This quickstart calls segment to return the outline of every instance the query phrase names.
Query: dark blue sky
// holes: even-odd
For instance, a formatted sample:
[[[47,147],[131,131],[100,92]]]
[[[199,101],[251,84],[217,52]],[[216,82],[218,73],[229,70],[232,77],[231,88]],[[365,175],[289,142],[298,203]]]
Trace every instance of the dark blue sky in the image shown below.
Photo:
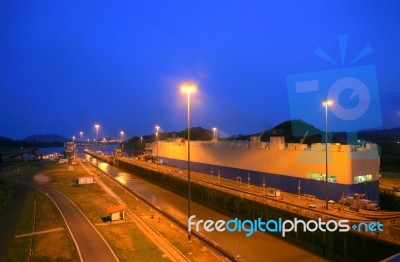
[[[94,123],[100,123],[100,136],[117,137],[122,129],[130,137],[153,133],[157,123],[163,131],[177,131],[186,128],[186,100],[179,90],[180,84],[192,79],[198,86],[198,92],[192,96],[192,126],[218,127],[224,135],[255,133],[291,118],[291,110],[286,79],[288,75],[337,69],[343,67],[332,65],[314,54],[319,46],[336,61],[342,61],[337,35],[349,35],[344,63],[348,64],[368,43],[374,51],[351,66],[375,65],[382,118],[381,128],[400,127],[400,90],[398,86],[400,69],[400,1],[168,1],[26,1],[6,0],[0,2],[0,120],[0,136],[21,139],[31,134],[57,133],[66,137],[79,136],[79,131],[83,130],[85,138],[93,138],[95,134]],[[317,103],[314,110],[324,119],[324,108]]]

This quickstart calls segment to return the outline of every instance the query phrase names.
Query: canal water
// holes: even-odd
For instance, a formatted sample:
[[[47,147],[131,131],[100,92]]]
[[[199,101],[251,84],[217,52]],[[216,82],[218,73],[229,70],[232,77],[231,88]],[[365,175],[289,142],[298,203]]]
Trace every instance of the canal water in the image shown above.
[[[119,144],[111,144],[107,145],[99,145],[85,146],[77,145],[76,148],[78,152],[78,153],[82,153],[85,148],[86,148],[92,151],[101,151],[105,154],[110,155],[112,155],[115,149],[119,148]],[[45,155],[50,154],[57,152],[57,153],[61,153],[65,150],[64,149],[63,147],[50,147],[46,148],[41,148],[39,149],[41,153]]]
[[[217,243],[223,248],[247,261],[294,261],[298,262],[307,261],[325,261],[320,257],[283,240],[280,236],[274,236],[260,232],[256,232],[248,238],[245,232],[229,232],[225,230],[224,232],[207,232],[203,230],[201,233],[211,240]],[[100,161],[98,165],[101,170],[110,175],[147,199],[185,224],[187,224],[187,198],[181,196],[164,189],[138,177],[108,164]],[[233,218],[223,215],[213,210],[193,202],[191,204],[192,214],[196,216],[196,220],[212,220],[214,221],[221,220],[227,221]],[[88,161],[95,165],[97,160],[87,155],[83,155]]]

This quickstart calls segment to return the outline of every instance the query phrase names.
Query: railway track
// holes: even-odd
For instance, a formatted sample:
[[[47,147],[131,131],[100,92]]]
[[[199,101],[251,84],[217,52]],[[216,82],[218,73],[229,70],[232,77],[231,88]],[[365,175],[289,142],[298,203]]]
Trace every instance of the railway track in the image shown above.
[[[191,180],[192,182],[196,182],[199,184],[205,184],[210,187],[224,189],[227,191],[235,192],[232,194],[238,195],[242,194],[248,197],[258,198],[272,202],[283,203],[281,204],[289,205],[295,208],[299,208],[309,210],[309,209],[302,205],[291,203],[275,198],[266,196],[263,192],[263,188],[258,186],[252,185],[249,187],[253,189],[253,191],[257,191],[257,193],[251,192],[248,185],[246,183],[242,183],[232,182],[236,186],[227,185],[226,182],[222,183],[218,183],[218,177],[210,175],[210,178],[205,178],[192,173]],[[350,218],[344,216],[336,215],[329,212],[329,216],[334,217],[338,219],[342,219],[344,218],[348,219],[352,222],[357,222],[373,220],[385,220],[400,219],[400,212],[369,211],[363,211],[363,213],[349,212],[363,218],[358,219]],[[164,172],[163,168],[154,168],[151,163],[140,161],[140,165],[152,170],[160,172]],[[186,177],[181,176],[186,172],[179,173],[179,171],[171,171],[165,173],[186,181]],[[313,209],[313,212],[318,212],[321,216],[327,213],[318,210]],[[288,195],[293,195],[292,197],[296,197],[293,194],[287,192],[283,192]],[[244,186],[248,188],[245,189],[239,188]],[[167,167],[171,170],[174,168]]]
[[[308,208],[304,205],[293,203],[296,201],[287,201],[287,198],[296,198],[298,196],[284,191],[285,195],[291,197],[285,197],[285,201],[280,199],[266,196],[263,192],[263,188],[245,183],[238,183],[234,181],[226,181],[227,179],[221,177],[220,179],[225,181],[219,181],[218,177],[209,175],[211,178],[196,174],[193,171],[191,178],[191,182],[206,186],[206,187],[215,188],[239,197],[252,199],[273,207],[280,208],[279,204],[290,208],[286,210],[302,210],[299,215],[307,216],[312,219],[328,216],[331,219],[346,219],[353,223],[378,221],[386,221],[390,224],[397,224],[400,219],[400,212],[365,211],[357,212],[342,209],[342,204],[334,204],[333,209],[341,210],[341,212],[337,214],[332,212],[327,213],[316,208],[312,209]],[[146,168],[151,170],[173,176],[182,180],[187,180],[184,170],[160,165],[159,164],[156,168],[153,163],[149,163],[139,160],[135,160],[119,159],[125,162],[132,163]],[[197,237],[209,246],[218,248],[218,245],[208,240],[199,234]],[[182,228],[186,229],[186,225],[175,219],[165,212],[160,212],[167,217],[171,217],[171,221],[175,221]],[[226,257],[231,260],[236,258],[230,254]],[[325,201],[313,199],[309,201],[319,201],[321,203]],[[127,188],[126,186],[117,181],[122,186]],[[137,161],[141,162],[134,163]]]

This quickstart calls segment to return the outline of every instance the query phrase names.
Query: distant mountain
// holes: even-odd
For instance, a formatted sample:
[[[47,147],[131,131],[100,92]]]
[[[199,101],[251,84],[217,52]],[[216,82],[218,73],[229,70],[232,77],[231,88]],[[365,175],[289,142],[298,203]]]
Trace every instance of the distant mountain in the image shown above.
[[[0,141],[14,141],[11,139],[6,137],[0,136]]]
[[[392,129],[372,130],[364,131],[360,131],[357,135],[363,140],[372,141],[376,143],[391,143],[395,142],[400,141],[400,128],[392,128]]]
[[[66,142],[71,140],[55,134],[40,134],[38,135],[31,135],[22,140],[22,141],[31,142],[50,143],[57,142]]]
[[[250,140],[250,137],[255,136],[261,136],[261,141],[269,141],[271,136],[284,136],[287,143],[299,143],[301,139],[305,138],[304,139],[303,143],[309,144],[321,142],[321,138],[325,133],[319,129],[310,124],[298,119],[299,120],[291,120],[283,122],[272,128],[263,132],[249,135],[239,135],[230,137],[230,139],[235,140]],[[296,126],[296,132],[303,135],[299,136],[293,136],[293,126]],[[335,139],[334,140],[335,142],[339,142]]]
[[[293,136],[293,126],[296,126],[296,132],[300,134],[307,134],[303,143],[309,144],[324,141],[325,131],[317,128],[312,125],[301,120],[289,120],[291,121],[286,121],[265,132],[251,135],[243,135],[233,136],[229,139],[242,140],[249,140],[251,136],[261,135],[261,141],[269,141],[269,136],[284,136],[287,143],[298,143],[304,136]],[[379,144],[400,142],[400,128],[391,128],[393,129],[371,130],[363,130],[356,133],[357,140],[373,142]],[[333,143],[348,143],[347,132],[334,132],[331,134]]]

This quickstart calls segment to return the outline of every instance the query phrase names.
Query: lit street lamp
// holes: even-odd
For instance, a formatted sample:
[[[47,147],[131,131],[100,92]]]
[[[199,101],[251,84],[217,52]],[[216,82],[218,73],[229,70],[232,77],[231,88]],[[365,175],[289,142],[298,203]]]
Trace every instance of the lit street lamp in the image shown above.
[[[72,136],[72,139],[74,143],[75,141],[75,136]]]
[[[120,132],[121,136],[121,143],[123,141],[124,133],[124,131],[122,131]]]
[[[83,133],[84,132],[80,131],[80,140],[82,143],[83,139],[82,140],[83,137]]]
[[[155,127],[156,131],[156,148],[157,146],[156,153],[156,165],[158,169],[158,134],[160,126],[156,125]]]
[[[96,145],[98,142],[98,135],[100,126],[99,124],[95,124],[94,126],[96,129]],[[97,156],[96,159],[96,172],[98,173],[99,170],[98,165],[98,157],[100,156]]]
[[[141,149],[140,154],[144,153],[143,152],[142,148],[144,148],[142,146],[143,142],[143,138],[141,135],[140,139],[141,143]]]
[[[327,99],[324,99],[323,101],[323,105],[325,108],[325,141],[326,161],[325,166],[326,170],[325,174],[326,190],[326,204],[325,206],[327,211],[328,209],[328,106],[332,105],[332,101]]]
[[[213,138],[217,137],[216,136],[216,132],[217,128],[215,126],[213,129],[212,127],[213,133]]]
[[[96,141],[98,144],[98,136],[100,125],[99,124],[95,124],[94,126],[96,129]]]
[[[181,86],[181,91],[185,93],[187,93],[187,115],[188,131],[187,129],[188,135],[188,158],[187,162],[188,182],[188,221],[189,221],[191,214],[191,205],[190,176],[190,93],[195,92],[196,90],[196,86],[192,83],[188,83]],[[191,234],[190,225],[188,222],[188,241],[191,241]]]

